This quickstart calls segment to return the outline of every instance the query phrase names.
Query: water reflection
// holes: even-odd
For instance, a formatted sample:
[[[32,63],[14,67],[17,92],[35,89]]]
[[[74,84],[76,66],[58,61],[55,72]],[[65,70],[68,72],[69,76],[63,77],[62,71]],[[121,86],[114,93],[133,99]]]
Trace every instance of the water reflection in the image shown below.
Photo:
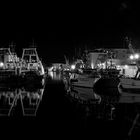
[[[66,92],[69,99],[71,99],[72,102],[77,102],[77,106],[76,104],[78,110],[82,107],[85,115],[84,118],[87,119],[87,117],[91,117],[92,115],[92,118],[96,119],[109,120],[113,120],[115,118],[115,114],[116,106],[115,106],[118,101],[118,96],[114,96],[100,95],[95,93],[92,88],[85,88],[73,86],[72,87],[67,87],[69,86],[65,83]],[[66,89],[68,88],[68,90]]]
[[[126,93],[122,93],[124,94],[121,94],[120,98],[119,103],[130,103],[128,104],[133,103],[140,103],[140,94]]]
[[[13,88],[7,87],[5,88],[1,87],[0,90],[0,116],[12,116],[15,112],[16,111],[20,112],[19,109],[20,107],[23,116],[36,116],[37,111],[40,103],[41,102],[44,90],[44,87],[40,89],[36,89],[22,88]]]
[[[49,73],[48,71],[48,75],[52,80],[56,81],[60,81],[64,78],[62,78],[63,76],[63,74],[59,72],[54,72],[50,71]]]
[[[84,114],[78,118],[82,118],[82,122],[84,122],[85,127],[89,127],[89,126],[94,124],[95,122],[92,120],[101,120],[106,121],[107,119],[107,122],[111,120],[111,122],[117,122],[115,126],[112,128],[119,127],[120,131],[119,132],[121,136],[126,137],[134,137],[140,130],[140,94],[128,93],[124,92],[120,92],[116,88],[114,92],[114,90],[110,90],[108,91],[113,91],[108,94],[103,92],[106,89],[101,89],[102,92],[95,93],[94,89],[78,87],[70,85],[66,77],[63,80],[64,82],[66,94],[70,100],[71,102],[76,104],[76,112],[83,112],[78,114],[79,115]],[[99,87],[102,88],[102,85]]]

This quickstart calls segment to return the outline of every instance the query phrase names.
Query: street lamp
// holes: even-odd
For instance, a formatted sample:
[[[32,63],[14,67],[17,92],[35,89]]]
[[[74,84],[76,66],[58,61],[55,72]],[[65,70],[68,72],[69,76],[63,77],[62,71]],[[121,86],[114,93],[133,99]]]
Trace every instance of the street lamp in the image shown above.
[[[3,67],[4,65],[4,63],[2,62],[0,62],[0,67]]]
[[[134,54],[134,58],[137,59],[139,58],[139,54]]]
[[[131,54],[129,58],[132,60],[134,59],[134,56],[132,55]]]
[[[135,55],[130,55],[130,57],[128,57],[132,60],[135,59],[139,59],[140,55],[139,57],[139,54],[133,54]]]
[[[75,65],[71,65],[71,69],[73,70],[77,67]]]

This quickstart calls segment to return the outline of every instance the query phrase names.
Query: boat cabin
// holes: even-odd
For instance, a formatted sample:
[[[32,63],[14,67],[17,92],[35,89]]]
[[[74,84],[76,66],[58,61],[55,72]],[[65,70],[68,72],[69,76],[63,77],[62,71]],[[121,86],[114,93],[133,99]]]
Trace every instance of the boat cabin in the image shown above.
[[[41,61],[40,60],[36,50],[36,48],[24,48],[23,51],[21,62],[21,72],[30,71],[37,71],[42,75],[44,75],[44,69]]]

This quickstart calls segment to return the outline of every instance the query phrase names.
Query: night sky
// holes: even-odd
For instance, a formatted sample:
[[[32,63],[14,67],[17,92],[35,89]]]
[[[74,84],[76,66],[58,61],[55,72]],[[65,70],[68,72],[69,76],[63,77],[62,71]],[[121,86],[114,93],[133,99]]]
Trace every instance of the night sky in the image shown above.
[[[7,46],[10,42],[14,42],[16,45],[16,50],[20,53],[22,47],[27,47],[32,44],[33,40],[37,46],[40,56],[47,62],[64,62],[64,55],[71,57],[74,53],[76,47],[77,51],[80,48],[84,49],[86,47],[91,49],[94,47],[100,48],[101,47],[123,47],[123,43],[125,36],[130,36],[135,43],[137,47],[139,47],[140,41],[140,31],[139,14],[140,12],[138,3],[133,1],[127,0],[121,0],[123,1],[116,0],[112,1],[111,0],[107,1],[94,1],[90,3],[81,2],[77,3],[70,1],[66,3],[58,3],[54,2],[50,3],[36,3],[35,6],[33,4],[27,5],[22,4],[19,6],[7,8],[9,11],[5,13],[2,10],[0,21],[1,21],[0,40],[0,46]]]

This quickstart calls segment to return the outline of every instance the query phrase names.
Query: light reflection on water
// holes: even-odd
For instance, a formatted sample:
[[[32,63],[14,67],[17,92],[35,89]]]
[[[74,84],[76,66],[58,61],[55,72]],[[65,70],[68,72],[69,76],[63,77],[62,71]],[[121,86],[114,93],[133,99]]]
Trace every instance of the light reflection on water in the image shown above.
[[[41,102],[44,90],[44,88],[40,89],[30,90],[22,88],[23,89],[17,88],[5,88],[1,87],[0,90],[0,116],[12,116],[15,112],[17,107],[21,106],[22,111],[22,115],[25,116],[36,116],[37,111],[40,103]],[[17,111],[19,111],[18,109]]]
[[[51,78],[52,80],[57,81],[61,81],[62,79],[62,74],[58,72],[54,72],[50,71],[49,73],[48,71],[48,74]]]
[[[93,116],[94,119],[112,120],[113,120],[115,116],[116,115],[114,115],[116,107],[115,105],[118,100],[118,99],[119,98],[115,97],[110,98],[109,96],[105,96],[97,94],[93,91],[93,89],[77,87],[72,87],[72,89],[68,92],[67,93],[68,98],[70,98],[72,102],[75,102],[75,100],[78,104],[78,106],[82,105],[82,106],[84,105],[86,109],[86,114],[90,115],[88,116]],[[85,117],[87,117],[86,115]]]

